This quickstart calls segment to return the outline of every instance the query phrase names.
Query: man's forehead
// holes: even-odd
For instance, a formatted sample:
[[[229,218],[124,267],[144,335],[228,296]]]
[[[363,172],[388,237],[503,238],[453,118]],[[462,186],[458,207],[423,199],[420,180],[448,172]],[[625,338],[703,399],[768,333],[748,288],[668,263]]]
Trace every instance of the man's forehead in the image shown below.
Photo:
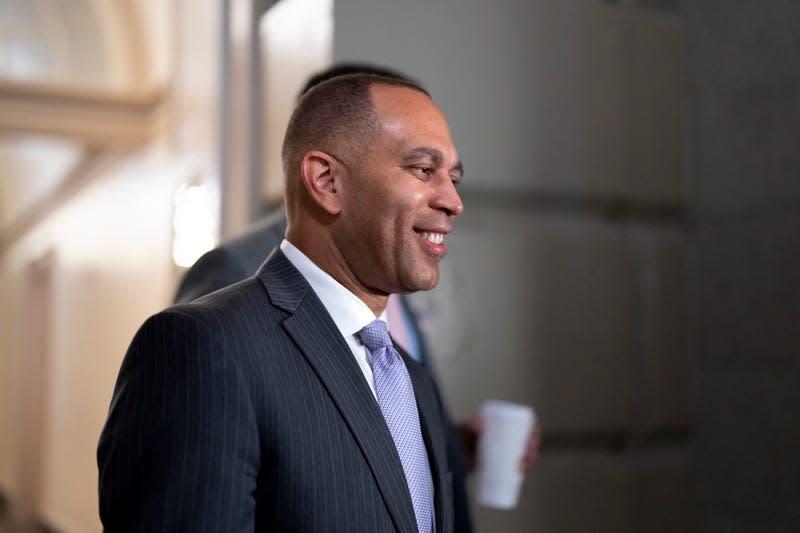
[[[429,96],[422,92],[413,88],[404,86],[396,86],[379,83],[375,83],[370,88],[370,92],[376,112],[379,116],[388,113],[400,113],[405,114],[415,111],[436,112],[444,121],[444,117],[438,107]]]
[[[372,95],[376,114],[384,132],[394,136],[399,134],[404,135],[411,133],[427,133],[441,137],[451,144],[449,126],[445,117],[434,101],[425,94],[411,88],[375,84],[372,89]]]

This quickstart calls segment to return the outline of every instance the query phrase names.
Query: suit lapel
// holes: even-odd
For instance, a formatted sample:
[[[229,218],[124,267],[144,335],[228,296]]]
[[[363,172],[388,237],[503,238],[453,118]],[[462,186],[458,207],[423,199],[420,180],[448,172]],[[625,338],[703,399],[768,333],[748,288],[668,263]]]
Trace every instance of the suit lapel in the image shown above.
[[[257,274],[265,286],[273,303],[291,313],[283,323],[285,329],[297,345],[322,382],[352,433],[368,463],[394,523],[398,531],[417,531],[413,508],[402,467],[391,436],[376,402],[350,350],[327,311],[303,277],[280,251],[276,249]]]

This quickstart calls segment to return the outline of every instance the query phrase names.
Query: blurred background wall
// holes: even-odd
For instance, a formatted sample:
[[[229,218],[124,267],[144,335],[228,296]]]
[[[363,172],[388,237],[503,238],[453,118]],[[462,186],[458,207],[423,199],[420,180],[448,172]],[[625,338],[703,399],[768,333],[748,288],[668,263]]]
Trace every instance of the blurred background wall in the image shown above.
[[[518,508],[510,512],[473,507],[479,532],[799,531],[800,527],[800,335],[800,39],[800,5],[792,1],[548,0],[525,1],[255,0],[0,0],[0,486],[7,528],[36,524],[64,532],[98,531],[94,452],[121,358],[136,329],[147,316],[168,304],[183,265],[220,237],[234,235],[280,203],[281,178],[277,152],[295,94],[308,74],[335,61],[366,61],[393,67],[417,78],[429,89],[448,117],[467,170],[461,190],[467,209],[456,226],[440,287],[412,301],[429,333],[438,374],[454,419],[467,418],[489,397],[533,404],[545,428],[542,457],[526,481]]]

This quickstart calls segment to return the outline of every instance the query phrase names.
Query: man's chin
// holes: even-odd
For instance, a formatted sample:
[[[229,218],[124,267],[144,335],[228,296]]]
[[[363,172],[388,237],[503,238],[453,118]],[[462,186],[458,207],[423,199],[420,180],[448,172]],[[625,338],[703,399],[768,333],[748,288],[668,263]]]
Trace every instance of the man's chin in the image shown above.
[[[415,276],[412,282],[406,285],[410,288],[404,292],[410,293],[431,290],[437,286],[439,279],[439,272],[437,270],[425,276]]]

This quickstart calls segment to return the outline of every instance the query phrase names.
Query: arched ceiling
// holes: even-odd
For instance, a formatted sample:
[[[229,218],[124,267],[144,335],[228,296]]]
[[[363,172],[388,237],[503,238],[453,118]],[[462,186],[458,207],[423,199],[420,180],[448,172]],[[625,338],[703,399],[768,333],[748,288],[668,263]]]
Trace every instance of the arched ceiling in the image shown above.
[[[94,144],[139,142],[151,134],[158,110],[170,81],[174,33],[172,23],[176,2],[155,0],[3,0],[0,4],[0,134],[11,135],[16,133],[65,137]]]
[[[139,92],[146,91],[149,85],[164,83],[170,55],[169,31],[170,7],[175,3],[150,0],[3,0],[0,4],[0,79],[27,83]]]
[[[171,70],[174,1],[152,0],[0,0],[0,253],[13,236],[24,230],[63,190],[74,189],[87,156],[107,147],[136,144],[151,137],[164,123],[164,103]]]

